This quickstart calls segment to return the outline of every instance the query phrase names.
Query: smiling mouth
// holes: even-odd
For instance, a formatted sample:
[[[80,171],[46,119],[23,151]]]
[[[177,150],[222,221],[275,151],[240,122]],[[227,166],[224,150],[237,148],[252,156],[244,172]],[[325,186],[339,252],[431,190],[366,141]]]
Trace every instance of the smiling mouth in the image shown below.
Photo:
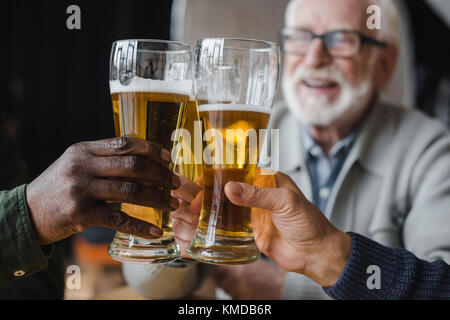
[[[320,79],[306,79],[302,81],[303,82],[301,83],[310,88],[330,89],[335,88],[338,86],[338,83],[330,80]]]

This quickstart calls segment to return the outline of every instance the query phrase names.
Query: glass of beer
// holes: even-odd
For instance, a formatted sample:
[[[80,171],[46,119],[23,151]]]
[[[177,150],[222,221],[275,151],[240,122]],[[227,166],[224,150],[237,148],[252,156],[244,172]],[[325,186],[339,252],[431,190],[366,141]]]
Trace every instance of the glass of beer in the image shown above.
[[[121,40],[113,43],[110,61],[110,74],[109,81],[113,107],[113,112],[116,136],[129,136],[154,141],[166,149],[173,152],[177,142],[179,129],[185,124],[187,114],[197,113],[195,100],[192,93],[193,89],[192,55],[189,45],[176,42],[161,40]],[[162,237],[158,239],[146,239],[118,232],[110,245],[108,252],[112,258],[123,262],[140,263],[166,263],[177,259],[180,254],[179,248],[174,239],[171,225],[170,212],[159,209],[125,203],[121,203],[120,209],[128,215],[151,223],[161,228],[164,232]],[[150,186],[167,193],[168,200],[171,191],[161,186]],[[170,163],[169,168],[175,170],[174,164]]]
[[[196,47],[194,87],[203,134],[203,186],[204,196],[196,234],[188,249],[188,253],[192,258],[203,262],[217,264],[241,264],[253,262],[259,258],[259,254],[252,231],[251,208],[235,206],[225,195],[224,188],[227,182],[234,181],[253,184],[259,159],[260,150],[263,144],[271,110],[277,89],[279,66],[279,48],[273,43],[259,40],[216,38],[199,39]]]

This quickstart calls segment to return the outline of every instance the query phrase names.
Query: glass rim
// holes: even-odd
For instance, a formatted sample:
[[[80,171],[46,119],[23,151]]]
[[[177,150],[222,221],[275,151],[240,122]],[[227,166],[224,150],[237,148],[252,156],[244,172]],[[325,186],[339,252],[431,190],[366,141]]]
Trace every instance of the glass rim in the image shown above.
[[[112,45],[123,42],[135,41],[145,43],[164,43],[171,44],[179,46],[184,47],[184,49],[176,50],[162,50],[144,49],[142,50],[158,53],[191,53],[191,47],[189,44],[177,41],[160,39],[120,39],[112,42]]]
[[[274,42],[264,40],[248,38],[223,37],[204,37],[206,38],[201,38],[197,40],[197,46],[201,44],[204,40],[215,40],[234,41],[243,43],[245,42],[252,43],[250,42],[257,43],[258,43],[266,45],[266,47],[259,48],[245,47],[234,47],[224,46],[225,49],[240,50],[255,51],[266,52],[275,51],[280,47]]]

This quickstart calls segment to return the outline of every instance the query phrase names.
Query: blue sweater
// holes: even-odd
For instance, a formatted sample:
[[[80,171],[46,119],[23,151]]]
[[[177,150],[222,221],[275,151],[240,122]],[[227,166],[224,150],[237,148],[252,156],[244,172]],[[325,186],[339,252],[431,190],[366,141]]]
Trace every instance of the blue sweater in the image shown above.
[[[349,258],[346,266],[335,285],[329,288],[324,288],[325,292],[334,299],[450,299],[450,267],[442,259],[431,263],[420,259],[405,249],[387,247],[356,233],[348,232],[352,239],[352,246]],[[376,279],[377,267],[367,268],[371,266],[379,266],[379,289],[376,288]]]

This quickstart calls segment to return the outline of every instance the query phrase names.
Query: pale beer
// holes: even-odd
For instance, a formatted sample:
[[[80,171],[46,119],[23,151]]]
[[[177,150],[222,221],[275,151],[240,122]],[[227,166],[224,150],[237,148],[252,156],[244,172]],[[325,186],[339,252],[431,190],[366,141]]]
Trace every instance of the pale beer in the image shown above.
[[[110,84],[116,135],[121,136],[128,136],[152,141],[157,143],[170,152],[177,141],[171,141],[172,133],[185,122],[188,108],[196,110],[195,102],[189,93],[192,82],[188,81],[178,83],[147,79],[134,79],[134,83],[127,86],[121,86],[119,82]],[[144,206],[122,203],[121,210],[131,216],[151,223],[163,229],[165,233],[171,232],[171,228],[169,212]],[[170,195],[170,190],[166,189],[167,201]],[[172,162],[168,168],[173,169]],[[157,185],[155,188],[163,189]],[[151,92],[145,90],[156,90]]]
[[[245,247],[241,252],[241,256],[235,254],[243,247],[242,243],[250,243],[254,241],[251,222],[251,209],[247,207],[236,206],[225,196],[224,187],[228,181],[237,181],[252,184],[256,174],[259,151],[263,143],[264,133],[267,126],[270,114],[270,108],[258,107],[249,108],[245,105],[219,104],[221,105],[200,105],[198,109],[205,137],[203,148],[205,150],[203,187],[204,197],[196,236],[204,240],[201,251],[209,250],[214,255],[226,257],[226,252],[233,252],[233,258],[226,262],[232,265],[233,259],[240,264],[242,259],[246,257]],[[210,222],[214,217],[215,239],[220,245],[208,245],[208,228],[211,228]],[[196,247],[190,250],[195,254]]]
[[[260,220],[254,219],[251,208],[234,205],[227,197],[224,191],[226,184],[231,181],[253,184],[258,180],[258,171],[259,154],[263,145],[277,86],[279,65],[279,49],[274,43],[260,40],[231,38],[205,38],[197,40],[195,62],[194,93],[198,103],[198,110],[202,128],[203,152],[203,201],[197,229],[193,239],[187,249],[189,256],[201,262],[217,264],[241,264],[255,262],[260,256],[252,227],[259,231]],[[268,161],[261,161],[262,165],[268,167]],[[261,160],[272,160],[265,155]]]
[[[109,80],[113,109],[113,114],[116,136],[127,136],[151,141],[160,145],[160,147],[172,152],[172,161],[177,154],[176,148],[179,138],[177,134],[189,121],[185,118],[192,113],[191,108],[197,112],[193,88],[192,58],[190,46],[182,43],[164,40],[144,39],[129,39],[116,41],[112,44],[109,73]],[[161,209],[122,203],[121,210],[131,216],[151,223],[161,228],[164,232],[160,238],[155,239],[143,238],[121,232],[117,232],[108,249],[108,254],[114,259],[122,262],[143,263],[166,263],[176,260],[180,255],[180,251],[173,235],[170,219],[170,213]],[[169,188],[153,183],[138,181],[157,191],[162,192],[164,198],[161,202],[169,204],[170,194]],[[167,165],[169,170],[176,172],[177,168],[173,162]],[[190,154],[186,151],[186,157]]]

